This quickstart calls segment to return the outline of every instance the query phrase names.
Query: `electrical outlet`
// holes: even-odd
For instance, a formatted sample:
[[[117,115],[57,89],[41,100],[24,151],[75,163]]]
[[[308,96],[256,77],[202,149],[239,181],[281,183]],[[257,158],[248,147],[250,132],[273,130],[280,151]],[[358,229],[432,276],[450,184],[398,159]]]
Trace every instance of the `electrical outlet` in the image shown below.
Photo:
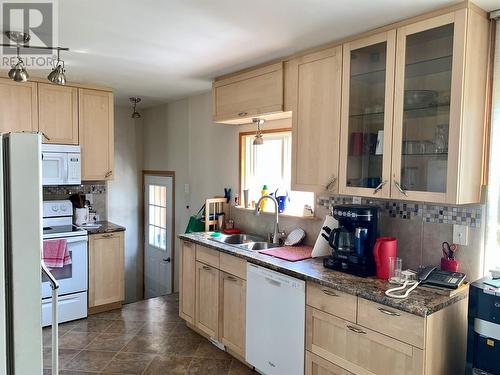
[[[464,225],[458,225],[454,224],[453,227],[453,243],[460,245],[467,246],[468,244],[468,226]]]
[[[353,200],[353,204],[361,204],[361,197],[355,197],[354,195],[352,202]]]

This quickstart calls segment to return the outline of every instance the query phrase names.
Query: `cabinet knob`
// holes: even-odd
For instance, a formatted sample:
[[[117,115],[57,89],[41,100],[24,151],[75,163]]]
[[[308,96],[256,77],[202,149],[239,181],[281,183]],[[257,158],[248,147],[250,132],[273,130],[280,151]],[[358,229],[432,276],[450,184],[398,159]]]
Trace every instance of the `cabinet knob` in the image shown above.
[[[385,180],[381,182],[374,190],[373,194],[377,194],[383,187],[387,182],[387,180]]]

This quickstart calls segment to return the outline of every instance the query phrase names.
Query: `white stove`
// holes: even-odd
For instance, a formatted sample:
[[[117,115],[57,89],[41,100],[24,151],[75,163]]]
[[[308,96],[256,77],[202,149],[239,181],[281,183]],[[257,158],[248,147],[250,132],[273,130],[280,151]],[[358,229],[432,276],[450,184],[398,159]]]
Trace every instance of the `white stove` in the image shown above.
[[[72,216],[73,210],[72,203],[68,200],[43,201],[43,240],[49,240],[66,239],[72,263],[59,268],[52,268],[51,272],[60,283],[58,300],[59,322],[60,323],[87,317],[88,264],[88,251],[87,247],[88,239],[87,231],[72,224]],[[42,325],[46,326],[51,324],[51,289],[48,280],[42,278]]]

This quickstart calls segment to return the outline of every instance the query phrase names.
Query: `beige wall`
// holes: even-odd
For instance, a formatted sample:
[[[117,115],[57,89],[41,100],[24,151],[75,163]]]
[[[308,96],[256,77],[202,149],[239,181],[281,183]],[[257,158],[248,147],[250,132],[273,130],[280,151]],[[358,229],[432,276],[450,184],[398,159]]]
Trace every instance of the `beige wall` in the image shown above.
[[[115,138],[115,170],[114,179],[108,183],[107,206],[107,212],[108,220],[126,227],[125,238],[125,302],[133,302],[142,298],[142,238],[141,215],[142,209],[141,194],[142,186],[141,177],[143,150],[142,127],[142,121],[130,119],[130,108],[124,107],[115,107],[114,112],[115,122],[114,126]]]

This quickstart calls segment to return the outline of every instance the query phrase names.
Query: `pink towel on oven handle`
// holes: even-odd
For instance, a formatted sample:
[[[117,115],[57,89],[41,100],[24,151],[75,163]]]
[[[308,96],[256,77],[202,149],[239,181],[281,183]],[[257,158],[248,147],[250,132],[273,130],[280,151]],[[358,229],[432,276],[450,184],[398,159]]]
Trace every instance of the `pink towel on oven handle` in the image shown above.
[[[66,239],[58,239],[54,240],[44,240],[43,245],[43,256],[42,258],[46,266],[50,268],[61,268],[66,265],[71,264],[71,260]]]

